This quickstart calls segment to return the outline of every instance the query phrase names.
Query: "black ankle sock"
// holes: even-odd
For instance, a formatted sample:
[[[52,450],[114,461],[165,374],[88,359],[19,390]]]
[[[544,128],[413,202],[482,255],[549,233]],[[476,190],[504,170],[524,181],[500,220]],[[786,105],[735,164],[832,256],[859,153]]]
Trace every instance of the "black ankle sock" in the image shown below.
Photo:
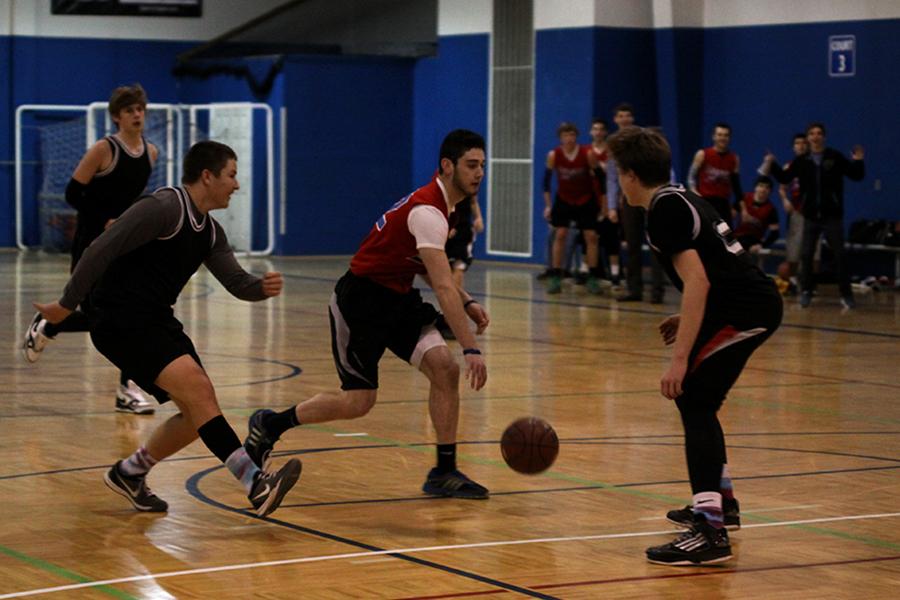
[[[437,470],[443,473],[450,472],[456,470],[456,443],[451,444],[437,444]]]
[[[120,372],[120,384],[127,387],[129,379],[128,375],[127,377],[124,372]]]
[[[46,337],[50,338],[54,338],[58,332],[58,328],[57,324],[53,324],[48,321],[44,327],[43,333]]]
[[[198,433],[202,441],[207,447],[223,464],[233,452],[241,447],[241,443],[236,434],[223,415],[217,415],[198,428]]]
[[[288,409],[270,416],[264,420],[265,429],[274,436],[279,437],[286,431],[301,424],[297,421],[295,406]]]

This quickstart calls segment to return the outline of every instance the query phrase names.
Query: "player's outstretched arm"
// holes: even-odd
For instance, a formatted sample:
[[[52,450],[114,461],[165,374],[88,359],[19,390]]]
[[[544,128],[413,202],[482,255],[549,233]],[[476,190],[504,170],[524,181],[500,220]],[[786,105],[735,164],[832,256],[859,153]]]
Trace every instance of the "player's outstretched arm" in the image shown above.
[[[267,272],[261,277],[250,274],[239,264],[235,255],[228,242],[226,234],[219,223],[213,220],[213,224],[215,228],[215,240],[204,263],[213,276],[234,296],[244,301],[259,301],[279,295],[283,288],[283,276],[277,272]]]
[[[466,377],[469,381],[472,389],[478,390],[485,384],[487,377],[487,370],[474,335],[466,324],[466,313],[458,289],[452,279],[448,260],[445,253],[442,249],[422,247],[419,252],[427,271],[429,282],[436,296],[445,320],[463,348],[466,365]],[[479,315],[483,315],[484,327],[487,327],[488,319],[486,311],[475,302],[466,307]]]

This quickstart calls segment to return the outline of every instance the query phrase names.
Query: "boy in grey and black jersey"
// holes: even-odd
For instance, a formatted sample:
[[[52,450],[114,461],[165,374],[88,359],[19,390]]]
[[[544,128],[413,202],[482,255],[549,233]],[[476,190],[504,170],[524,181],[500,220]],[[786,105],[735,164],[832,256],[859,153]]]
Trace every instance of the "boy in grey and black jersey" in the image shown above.
[[[668,512],[669,520],[690,530],[671,543],[646,549],[650,562],[673,565],[696,565],[722,562],[732,557],[726,528],[739,529],[739,513],[728,472],[724,435],[716,413],[752,353],[780,326],[783,310],[781,297],[772,280],[759,270],[732,233],[728,225],[709,203],[680,186],[669,184],[671,156],[668,144],[660,133],[631,126],[613,135],[607,142],[618,166],[618,179],[629,204],[647,209],[647,237],[650,245],[675,286],[682,292],[681,313],[663,320],[659,328],[665,343],[675,345],[671,362],[661,381],[661,394],[677,403],[684,429],[687,461],[693,496],[692,506]]]
[[[238,189],[236,155],[228,146],[207,140],[194,145],[185,157],[183,184],[180,188],[164,188],[138,201],[87,248],[58,302],[34,305],[49,323],[62,322],[90,292],[98,316],[90,332],[94,346],[126,375],[153,393],[160,402],[173,401],[181,411],[159,426],[144,446],[111,467],[105,477],[106,485],[129,500],[139,511],[164,512],[169,506],[146,487],[146,475],[156,463],[187,446],[199,437],[244,486],[260,517],[272,512],[299,477],[301,465],[293,458],[276,473],[263,472],[253,462],[218,407],[215,392],[192,343],[174,315],[173,305],[185,284],[202,264],[236,297],[253,302],[279,295],[284,284],[280,273],[268,272],[261,279],[244,271],[237,262],[221,227],[208,214],[210,210],[227,207],[232,193]]]

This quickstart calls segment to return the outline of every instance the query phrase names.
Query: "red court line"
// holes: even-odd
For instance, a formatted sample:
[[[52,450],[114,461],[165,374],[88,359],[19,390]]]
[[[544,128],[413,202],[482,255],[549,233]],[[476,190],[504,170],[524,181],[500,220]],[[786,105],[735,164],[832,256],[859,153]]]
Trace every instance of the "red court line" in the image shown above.
[[[713,567],[709,567],[708,571],[632,577],[576,582],[528,586],[532,589],[542,589],[594,585],[602,585],[614,583],[641,581],[647,581],[682,578],[726,575],[727,574],[737,574],[822,567],[900,560],[900,554],[892,556],[858,559],[789,565],[781,565],[766,567],[737,568],[733,569]]]
[[[857,564],[900,560],[900,555],[881,557],[789,565],[730,569],[717,567],[710,567],[706,571],[619,578],[524,586],[535,590],[631,582],[686,578],[773,571]],[[476,592],[468,592],[427,596],[405,597],[396,600],[440,600],[444,599],[491,595],[504,593],[508,591],[495,589]]]

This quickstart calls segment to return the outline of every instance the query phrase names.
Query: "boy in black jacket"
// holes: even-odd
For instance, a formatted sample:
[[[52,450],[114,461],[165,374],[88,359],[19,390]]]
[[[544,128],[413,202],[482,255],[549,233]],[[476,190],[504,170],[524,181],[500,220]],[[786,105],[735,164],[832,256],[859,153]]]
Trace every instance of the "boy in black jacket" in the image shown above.
[[[807,138],[810,148],[810,152],[793,160],[786,169],[782,169],[772,154],[768,153],[765,158],[768,169],[776,180],[786,184],[798,178],[804,223],[801,259],[801,307],[809,306],[814,288],[813,259],[819,237],[823,235],[834,253],[842,306],[849,309],[854,308],[855,304],[846,263],[844,244],[843,205],[843,176],[857,182],[864,178],[864,149],[858,145],[853,147],[851,159],[847,159],[841,152],[825,146],[825,128],[822,123],[814,122],[807,127]]]

